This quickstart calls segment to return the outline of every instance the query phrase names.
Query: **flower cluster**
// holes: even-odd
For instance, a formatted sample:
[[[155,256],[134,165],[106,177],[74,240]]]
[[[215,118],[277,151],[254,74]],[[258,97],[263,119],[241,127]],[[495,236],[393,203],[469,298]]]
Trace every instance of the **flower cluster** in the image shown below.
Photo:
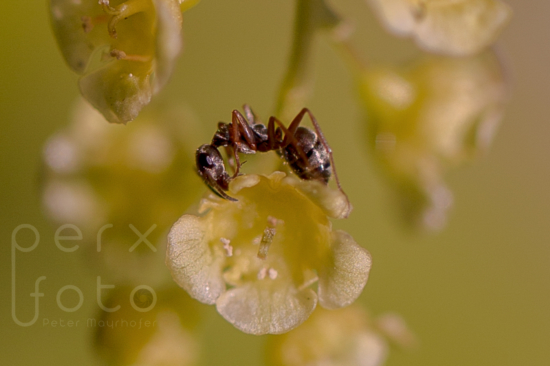
[[[344,194],[317,181],[300,181],[281,172],[275,172],[269,176],[249,175],[239,176],[231,182],[229,193],[239,201],[233,202],[213,196],[204,199],[199,209],[199,215],[183,215],[173,227],[168,237],[167,264],[175,281],[193,297],[206,304],[215,304],[219,313],[241,331],[252,334],[283,333],[297,326],[309,317],[318,302],[324,307],[332,309],[349,305],[358,297],[366,283],[371,265],[371,258],[368,252],[357,244],[349,234],[339,230],[333,231],[328,217],[343,218],[349,213],[350,206]],[[318,282],[318,295],[309,287]]]
[[[270,337],[267,346],[266,359],[268,366],[303,366],[312,365],[335,366],[382,366],[387,359],[390,341],[403,348],[412,348],[417,341],[400,316],[390,313],[384,314],[375,319],[371,319],[365,311],[359,306],[354,305],[346,308],[335,310],[317,309],[312,315],[302,326],[283,335]]]
[[[202,184],[191,169],[194,153],[191,140],[201,136],[201,131],[194,118],[184,107],[170,107],[156,106],[140,116],[136,123],[126,126],[108,125],[99,113],[82,100],[76,106],[72,123],[49,139],[44,148],[44,182],[43,203],[49,218],[58,225],[72,224],[81,229],[85,244],[82,249],[89,263],[97,263],[103,275],[117,282],[140,282],[153,283],[164,280],[167,276],[163,266],[166,232],[182,211],[200,196]],[[142,235],[147,241],[136,243]]]
[[[118,287],[109,294],[98,317],[88,319],[88,326],[95,327],[95,350],[108,365],[119,366],[151,365],[174,366],[193,366],[198,364],[200,347],[195,330],[199,316],[199,310],[194,301],[176,287],[172,286],[153,292],[146,289],[131,289],[127,287]]]
[[[457,59],[433,57],[427,58],[409,68],[399,69],[384,67],[369,69],[363,76],[360,87],[364,104],[369,118],[369,141],[383,170],[397,187],[405,213],[409,221],[418,221],[423,226],[434,229],[441,228],[445,220],[445,213],[452,203],[452,195],[441,179],[445,168],[457,165],[469,159],[490,144],[496,127],[500,119],[502,106],[506,95],[506,88],[500,64],[494,54],[486,53],[475,57]]]

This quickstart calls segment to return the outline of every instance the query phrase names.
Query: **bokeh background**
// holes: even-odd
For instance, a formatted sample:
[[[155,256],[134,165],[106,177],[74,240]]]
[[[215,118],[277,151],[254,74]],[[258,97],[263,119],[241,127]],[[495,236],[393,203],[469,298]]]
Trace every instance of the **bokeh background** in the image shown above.
[[[512,91],[500,129],[487,156],[449,173],[446,178],[456,198],[446,229],[437,234],[414,233],[404,229],[392,204],[390,189],[375,167],[367,146],[363,113],[358,103],[353,82],[342,61],[321,37],[316,45],[315,91],[308,106],[315,112],[334,151],[340,177],[356,209],[348,220],[334,223],[354,236],[373,256],[375,268],[360,300],[374,315],[389,310],[401,313],[421,342],[414,351],[392,350],[387,365],[447,365],[550,365],[550,117],[550,2],[541,0],[509,0],[515,16],[498,43],[511,71]],[[6,365],[95,365],[97,360],[92,347],[92,333],[87,327],[63,328],[42,326],[42,319],[84,319],[94,314],[96,303],[96,276],[75,253],[63,253],[56,248],[53,239],[55,228],[44,217],[40,195],[41,148],[48,137],[68,123],[71,109],[78,94],[75,75],[65,66],[50,30],[46,4],[42,1],[4,2],[0,18],[0,280],[0,363]],[[167,88],[158,96],[192,107],[210,135],[219,120],[229,120],[231,110],[248,102],[264,119],[273,113],[276,97],[288,56],[294,9],[293,1],[242,0],[204,1],[184,15],[185,50]],[[202,365],[261,365],[264,338],[241,334],[216,314],[212,307],[204,307],[205,320],[200,329],[204,352]],[[420,54],[411,41],[393,38],[382,29],[364,0],[343,0],[333,5],[356,26],[353,41],[370,60],[399,64]],[[29,296],[39,275],[48,277],[42,282],[39,321],[31,327],[20,327],[11,319],[11,233],[20,224],[33,224],[41,234],[41,243],[32,253],[16,253],[17,316],[24,321],[33,318],[34,299]],[[85,297],[84,305],[76,313],[65,313],[56,306],[55,295],[60,287],[70,284],[80,287]],[[21,246],[31,245],[32,236],[20,235]]]

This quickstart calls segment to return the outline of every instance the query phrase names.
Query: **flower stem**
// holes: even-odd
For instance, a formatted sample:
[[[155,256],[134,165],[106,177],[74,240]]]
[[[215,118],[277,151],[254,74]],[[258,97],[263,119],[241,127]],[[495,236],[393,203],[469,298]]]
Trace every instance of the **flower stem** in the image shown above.
[[[316,32],[321,29],[330,29],[335,27],[340,23],[340,19],[328,6],[324,0],[297,0],[296,5],[296,14],[294,28],[294,35],[292,48],[285,77],[280,89],[276,109],[276,115],[285,120],[291,119],[304,105],[305,101],[310,93],[310,68],[312,48]]]

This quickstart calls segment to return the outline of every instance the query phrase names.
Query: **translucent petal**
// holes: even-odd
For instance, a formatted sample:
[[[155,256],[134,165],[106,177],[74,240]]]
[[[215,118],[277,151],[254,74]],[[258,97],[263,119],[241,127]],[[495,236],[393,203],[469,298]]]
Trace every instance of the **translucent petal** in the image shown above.
[[[80,74],[84,73],[93,53],[95,49],[107,43],[106,36],[102,33],[95,31],[87,33],[83,31],[83,24],[82,17],[96,15],[101,8],[98,6],[97,1],[78,1],[56,0],[50,0],[50,10],[51,22],[54,33],[63,56],[70,67],[76,72]]]
[[[289,177],[285,179],[285,183],[295,186],[298,189],[325,212],[327,216],[340,219],[348,217],[352,209],[351,204],[345,194],[339,190],[330,188],[321,182],[317,181],[298,180],[293,177]]]
[[[157,29],[155,46],[156,48],[155,53],[156,57],[154,67],[155,84],[154,89],[155,93],[159,91],[166,83],[172,73],[175,63],[177,57],[181,51],[182,45],[182,39],[180,33],[182,25],[182,17],[178,3],[172,0],[156,0],[157,22]]]
[[[343,231],[338,230],[333,233],[332,252],[329,264],[319,270],[319,302],[324,308],[333,309],[347,306],[357,299],[366,284],[372,263],[371,257],[368,251],[357,244],[351,236]]]
[[[191,215],[184,215],[173,226],[168,236],[168,244],[166,262],[176,283],[184,289],[194,298],[206,304],[214,304],[216,300],[225,289],[225,284],[222,277],[222,269],[223,259],[215,255],[209,247],[207,235],[210,231],[208,220]]]
[[[308,318],[315,308],[317,301],[317,295],[310,289],[298,290],[289,283],[285,286],[257,281],[230,290],[222,294],[216,302],[218,312],[228,321],[243,332],[258,335],[284,333],[296,327]]]

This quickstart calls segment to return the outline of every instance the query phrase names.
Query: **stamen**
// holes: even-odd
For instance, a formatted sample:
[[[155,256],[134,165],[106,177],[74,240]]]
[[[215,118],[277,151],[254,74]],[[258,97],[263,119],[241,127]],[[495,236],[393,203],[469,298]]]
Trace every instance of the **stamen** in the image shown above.
[[[302,285],[298,287],[299,292],[300,291],[312,285],[318,281],[318,277],[316,276],[312,278],[303,283]]]
[[[96,17],[82,16],[81,19],[82,23],[82,27],[85,33],[88,33],[92,31],[95,26],[102,23],[106,23],[108,20],[108,18],[106,14],[101,14],[103,15],[95,16]]]
[[[121,19],[125,19],[137,13],[145,11],[150,6],[150,2],[145,0],[129,0],[115,7],[110,7],[110,0],[99,0],[99,5],[102,5],[103,10],[106,14],[111,16],[108,22],[108,30],[111,37],[116,39],[117,37],[116,25]]]
[[[267,221],[267,226],[264,230],[260,243],[260,246],[258,252],[257,257],[263,260],[267,259],[267,254],[270,246],[276,233],[276,227],[277,223],[282,221],[275,218],[271,216],[268,216]]]
[[[264,268],[261,268],[257,275],[257,277],[260,281],[261,280],[265,279],[268,269],[266,267],[262,267]]]
[[[278,274],[278,273],[274,268],[270,268],[268,271],[269,278],[273,280],[277,278]]]
[[[276,229],[272,228],[266,227],[264,231],[258,252],[257,257],[263,260],[265,260],[266,259],[269,248],[271,244],[276,233]]]
[[[220,237],[220,241],[223,245],[224,250],[225,249],[227,257],[232,257],[233,255],[233,248],[230,244],[230,240],[222,237],[221,239]]]
[[[147,62],[151,61],[151,57],[149,56],[135,55],[129,55],[124,52],[124,51],[116,49],[112,49],[109,53],[108,55],[117,59],[118,60],[134,61],[139,62]]]
[[[276,279],[278,275],[278,273],[275,269],[267,267],[264,267],[260,269],[257,275],[258,280],[262,280],[268,277],[272,280]]]

